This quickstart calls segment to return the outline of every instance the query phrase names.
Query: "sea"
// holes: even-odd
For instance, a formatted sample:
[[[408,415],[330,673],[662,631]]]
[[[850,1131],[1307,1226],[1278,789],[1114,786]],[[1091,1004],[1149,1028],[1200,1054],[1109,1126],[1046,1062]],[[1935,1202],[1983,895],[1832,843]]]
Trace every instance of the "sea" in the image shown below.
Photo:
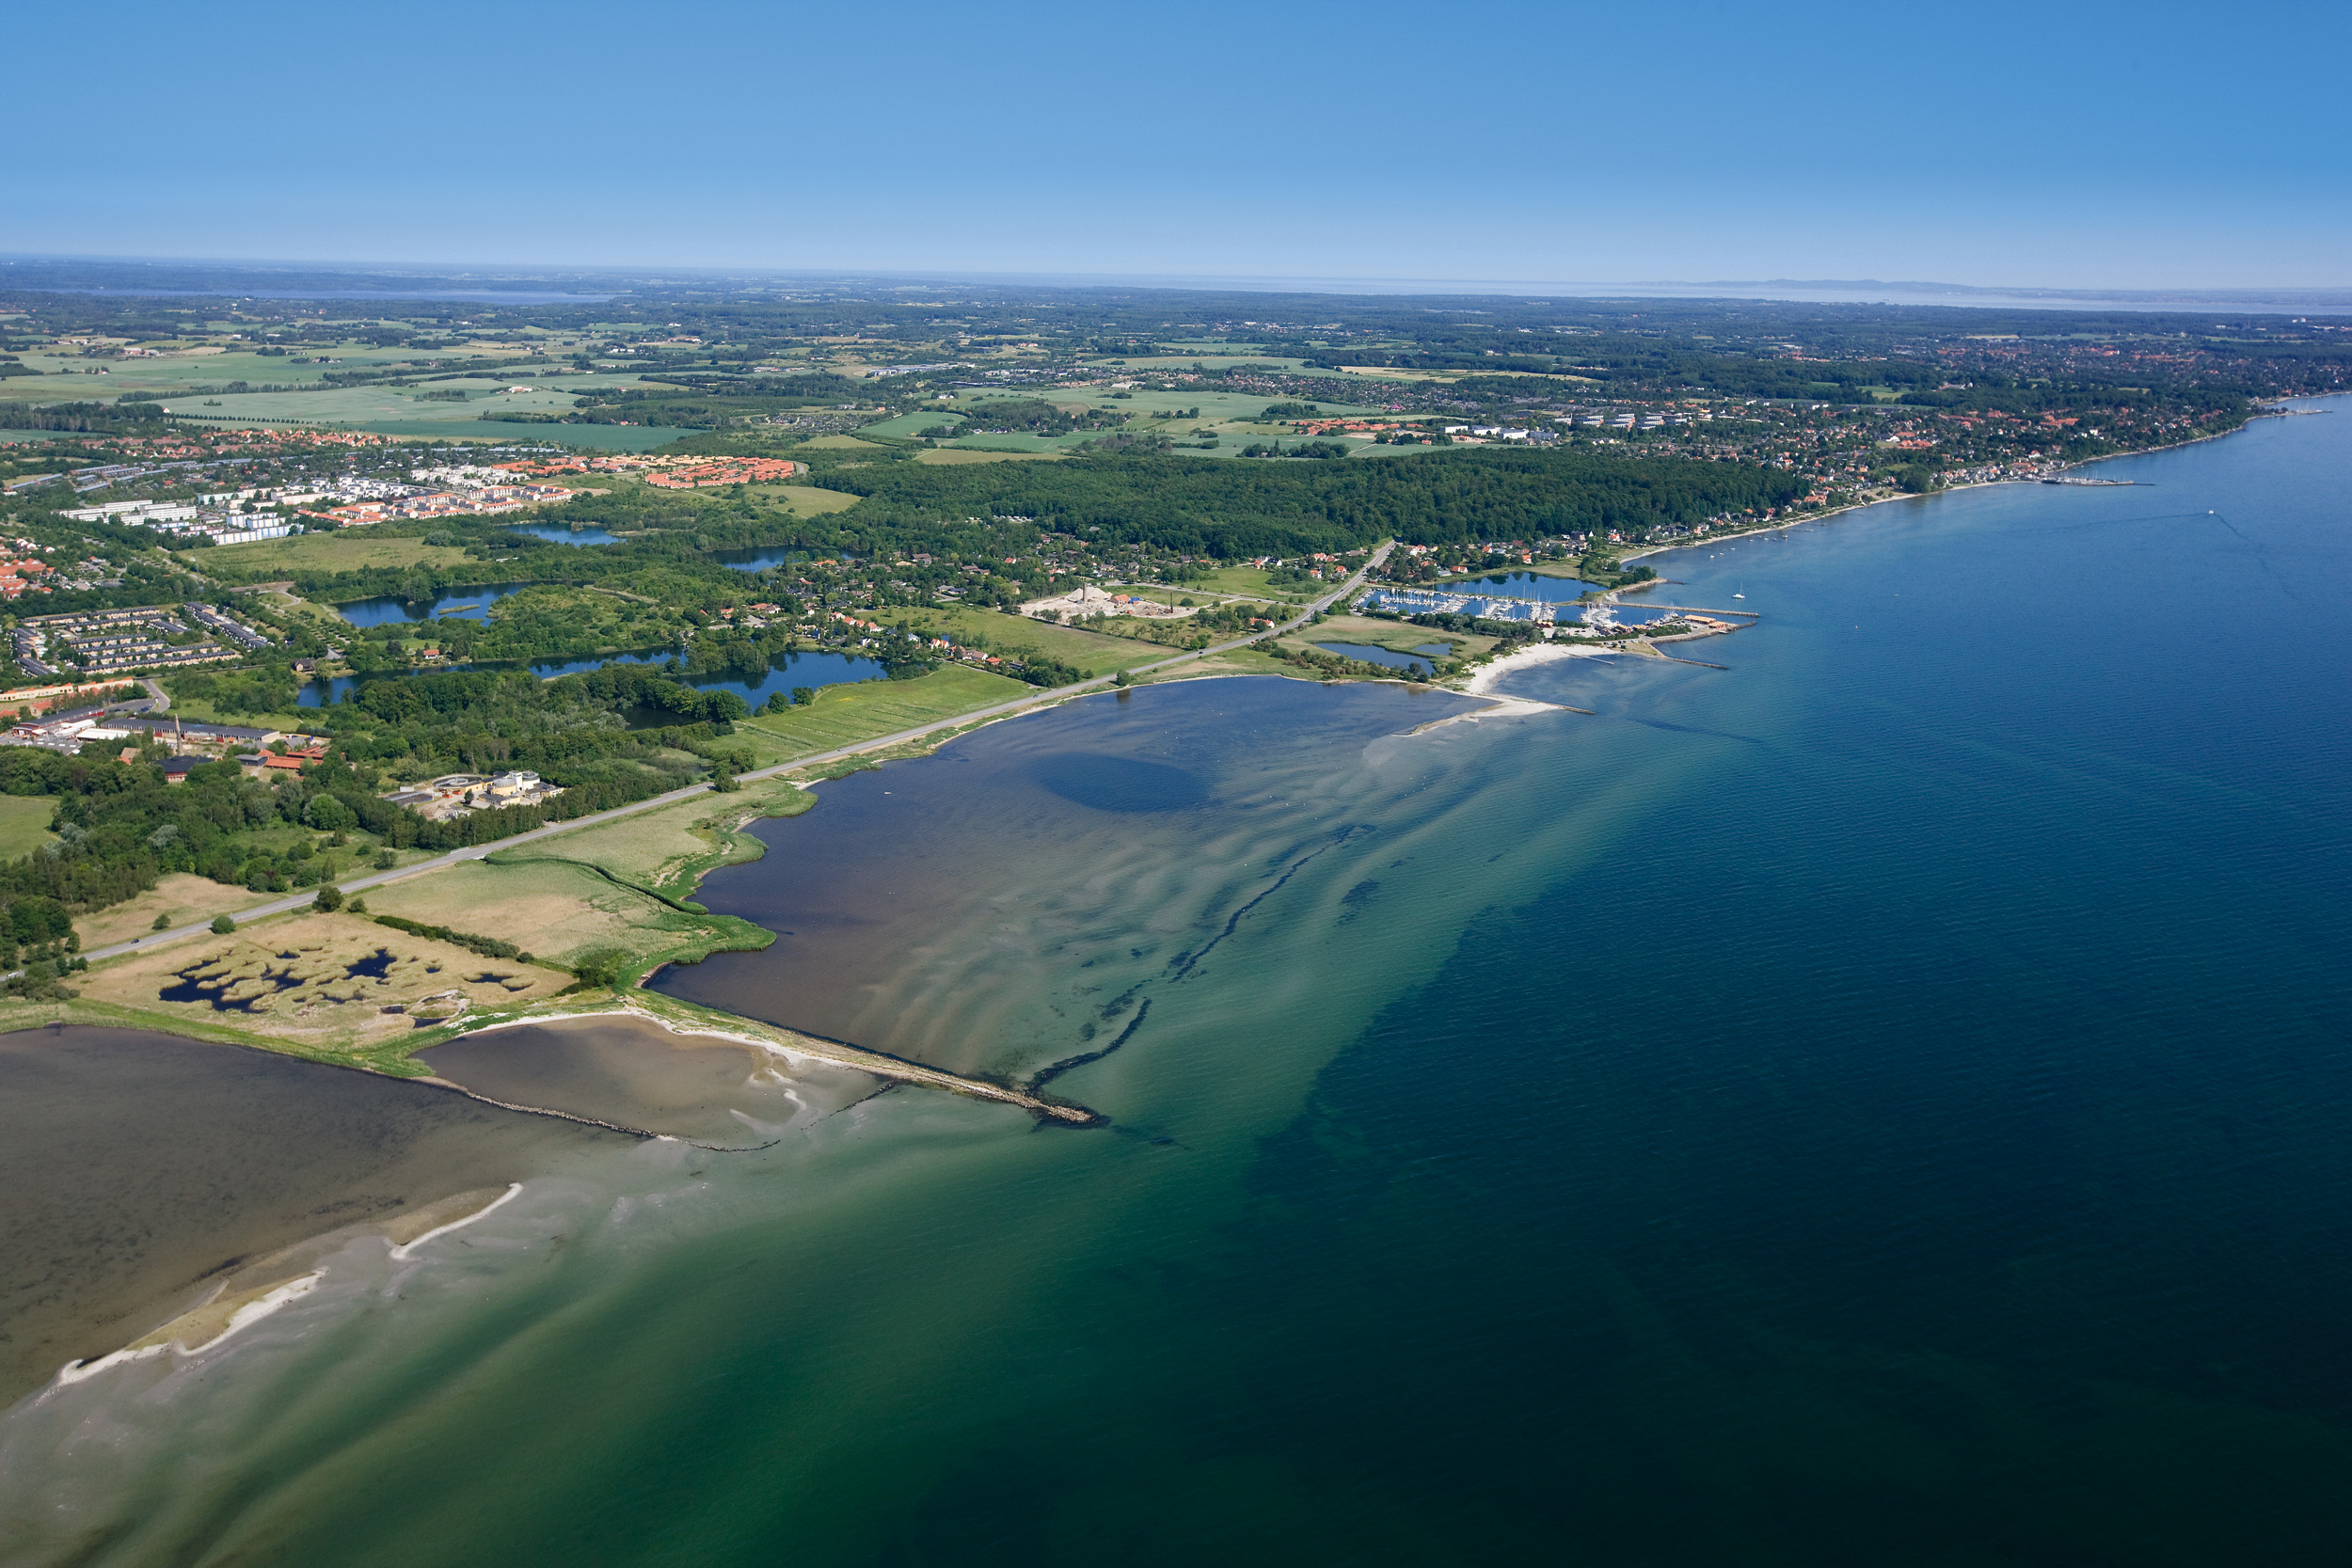
[[[2341,1564],[2352,1541],[2352,407],[2319,402],[2222,439],[2096,466],[2114,488],[2003,484],[1899,501],[1656,558],[1654,601],[1755,612],[1755,629],[1635,657],[1532,661],[1498,680],[1520,709],[1411,686],[1201,679],[1084,699],[819,785],[816,810],[756,826],[766,858],[711,875],[701,901],[779,932],[771,947],[663,972],[660,991],[1089,1106],[1102,1126],[1048,1126],[1008,1105],[811,1069],[613,1023],[477,1036],[434,1054],[453,1080],[673,1136],[447,1122],[469,1183],[520,1187],[472,1225],[400,1249],[361,1228],[318,1265],[313,1287],[211,1346],[24,1388],[0,1423],[0,1534],[9,1564],[1663,1564],[1826,1565]],[[173,1132],[149,1108],[120,1136],[53,1140],[18,1189],[135,1205]],[[170,1084],[190,1124],[235,1097],[188,1072],[190,1046],[66,1029],[16,1053],[105,1051],[82,1100]],[[321,1190],[437,1196],[426,1179],[334,1170],[288,1130]],[[87,1224],[91,1243],[134,1246],[163,1219],[135,1210]],[[270,1169],[282,1141],[261,1128],[207,1156]],[[150,1080],[138,1039],[179,1064]],[[356,1080],[387,1098],[448,1092]]]

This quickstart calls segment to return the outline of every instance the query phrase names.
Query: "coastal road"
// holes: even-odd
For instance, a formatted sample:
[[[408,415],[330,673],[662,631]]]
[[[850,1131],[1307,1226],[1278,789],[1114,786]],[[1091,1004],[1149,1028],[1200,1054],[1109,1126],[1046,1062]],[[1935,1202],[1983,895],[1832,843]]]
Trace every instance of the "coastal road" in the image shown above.
[[[1056,689],[1044,689],[1004,703],[741,774],[744,780],[760,780],[894,746],[1110,687],[1116,674],[1099,676]],[[346,895],[489,855],[533,841],[584,829],[652,809],[714,793],[707,784],[697,784],[620,807],[561,822],[404,866],[336,882]],[[1276,638],[1307,624],[1331,605],[1357,592],[1395,548],[1393,541],[1382,544],[1360,568],[1335,590],[1312,602],[1295,618],[1273,628],[1135,668],[1129,674],[1152,673]],[[211,930],[209,922],[167,929],[80,954],[92,961],[145,950]],[[306,893],[254,906],[230,916],[240,925],[310,906],[316,893]]]

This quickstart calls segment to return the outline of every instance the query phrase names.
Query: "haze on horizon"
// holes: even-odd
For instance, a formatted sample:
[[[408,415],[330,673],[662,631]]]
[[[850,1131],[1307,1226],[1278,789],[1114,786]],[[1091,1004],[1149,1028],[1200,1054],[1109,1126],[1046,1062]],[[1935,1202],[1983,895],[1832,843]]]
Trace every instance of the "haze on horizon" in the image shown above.
[[[135,0],[94,54],[85,23],[51,8],[17,20],[22,72],[2,250],[25,255],[875,272],[1224,281],[1931,280],[1986,288],[2162,291],[2332,290],[2352,286],[2352,150],[2317,128],[2350,25],[2340,8],[2278,3],[2233,15],[2227,37],[2180,6],[1979,7],[1962,33],[1944,16],[1851,5],[1494,6],[1456,14],[1381,3],[1265,10],[1216,2],[1160,13],[1042,3],[990,12],[917,2],[888,13],[707,0],[653,13],[612,5],[406,6],[396,18],[256,0],[199,12]]]

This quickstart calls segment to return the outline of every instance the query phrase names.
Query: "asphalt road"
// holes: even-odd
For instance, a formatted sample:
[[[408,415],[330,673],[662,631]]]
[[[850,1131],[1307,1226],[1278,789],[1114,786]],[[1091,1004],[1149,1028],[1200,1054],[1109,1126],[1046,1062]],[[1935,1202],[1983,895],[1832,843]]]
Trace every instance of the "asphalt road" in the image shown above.
[[[380,885],[487,856],[526,843],[591,827],[674,802],[712,794],[710,784],[699,784],[627,805],[554,824],[391,870],[338,881],[347,896]],[[745,773],[743,780],[763,779],[889,747],[1113,685],[1116,675],[1104,675],[1056,689],[1044,689],[1008,702]],[[1133,669],[1131,674],[1151,673],[1278,637],[1306,624],[1334,603],[1358,591],[1370,572],[1384,562],[1395,546],[1392,541],[1380,546],[1362,567],[1330,594],[1313,602],[1296,617],[1273,628]],[[93,961],[148,949],[211,929],[208,922],[164,930],[80,954]],[[310,906],[315,891],[266,902],[231,915],[239,925]]]

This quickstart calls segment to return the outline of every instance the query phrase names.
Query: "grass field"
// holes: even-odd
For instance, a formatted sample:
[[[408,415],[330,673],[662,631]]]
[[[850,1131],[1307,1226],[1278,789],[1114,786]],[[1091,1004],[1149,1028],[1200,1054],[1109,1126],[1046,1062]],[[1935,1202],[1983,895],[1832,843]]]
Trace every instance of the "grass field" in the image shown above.
[[[527,847],[539,857],[517,861],[468,863],[367,892],[368,910],[459,930],[482,924],[484,911],[497,911],[495,934],[545,960],[572,967],[597,957],[625,953],[632,963],[651,964],[668,957],[765,945],[755,934],[732,919],[692,914],[601,876],[590,865],[553,858],[573,851],[598,864],[610,847],[583,847],[561,839]],[[612,826],[620,827],[671,815],[658,810]],[[712,859],[711,846],[697,840],[695,847]],[[691,810],[707,815],[705,802],[690,802]],[[581,837],[594,837],[604,830],[587,830]]]
[[[971,608],[936,606],[915,610],[885,611],[883,619],[963,640],[975,638],[984,640],[989,651],[1001,653],[1032,649],[1074,666],[1089,676],[1108,673],[1155,657],[1129,641],[1024,617]]]
[[[1439,631],[1399,622],[1336,613],[1320,624],[1302,628],[1279,641],[1298,645],[1335,641],[1374,645],[1403,654],[1418,654],[1420,647],[1444,644],[1453,650],[1452,654],[1426,657],[1455,657],[1485,653],[1494,645],[1494,638]]]
[[[837,491],[804,485],[772,484],[747,486],[747,493],[763,499],[781,502],[789,506],[796,515],[815,515],[841,511],[856,504],[862,498]]]
[[[961,447],[927,449],[916,455],[917,463],[935,465],[956,465],[1019,460],[1056,460],[1065,454],[1044,451],[991,451]]]
[[[252,893],[241,885],[229,885],[189,874],[174,873],[160,878],[156,886],[119,905],[78,917],[73,923],[85,948],[107,945],[149,933],[158,916],[166,918],[170,927],[183,926],[263,903],[270,895]]]
[[[731,797],[712,793],[495,853],[487,866],[517,869],[532,865],[586,863],[627,883],[691,901],[696,879],[713,865],[757,853],[757,841],[737,839],[731,826],[755,816],[797,815],[816,804],[816,797],[793,784],[771,779],[747,785]],[[420,878],[414,885],[423,887],[435,878]]]
[[[1323,590],[1321,585],[1275,587],[1269,583],[1267,572],[1260,567],[1232,566],[1216,569],[1200,580],[1198,586],[1210,592],[1302,603]]]
[[[953,428],[967,417],[944,405],[936,410],[926,409],[899,416],[863,427],[861,433],[885,436],[913,437],[924,430],[944,424]]]
[[[194,568],[238,574],[238,580],[268,580],[305,572],[342,572],[374,567],[404,567],[414,564],[452,565],[469,559],[462,548],[425,545],[421,538],[381,534],[373,530],[347,530],[329,534],[310,534],[182,552],[180,557]]]
[[[1323,641],[1363,641],[1394,654],[1411,654],[1418,644],[1447,644],[1454,651],[1441,658],[1473,658],[1494,648],[1495,637],[1473,637],[1466,632],[1442,632],[1399,621],[1378,621],[1371,616],[1332,616],[1319,626],[1303,626],[1274,641],[1301,650]]]
[[[802,444],[811,448],[833,450],[850,449],[854,450],[881,450],[876,443],[862,440],[853,436],[838,435],[827,435],[811,439]]]
[[[854,683],[820,689],[816,704],[782,714],[758,716],[738,722],[738,736],[755,739],[763,765],[831,750],[1018,698],[1036,689],[1012,678],[961,667],[949,667],[912,680]]]
[[[32,852],[55,837],[49,827],[56,801],[47,797],[0,796],[0,860],[14,860]]]

